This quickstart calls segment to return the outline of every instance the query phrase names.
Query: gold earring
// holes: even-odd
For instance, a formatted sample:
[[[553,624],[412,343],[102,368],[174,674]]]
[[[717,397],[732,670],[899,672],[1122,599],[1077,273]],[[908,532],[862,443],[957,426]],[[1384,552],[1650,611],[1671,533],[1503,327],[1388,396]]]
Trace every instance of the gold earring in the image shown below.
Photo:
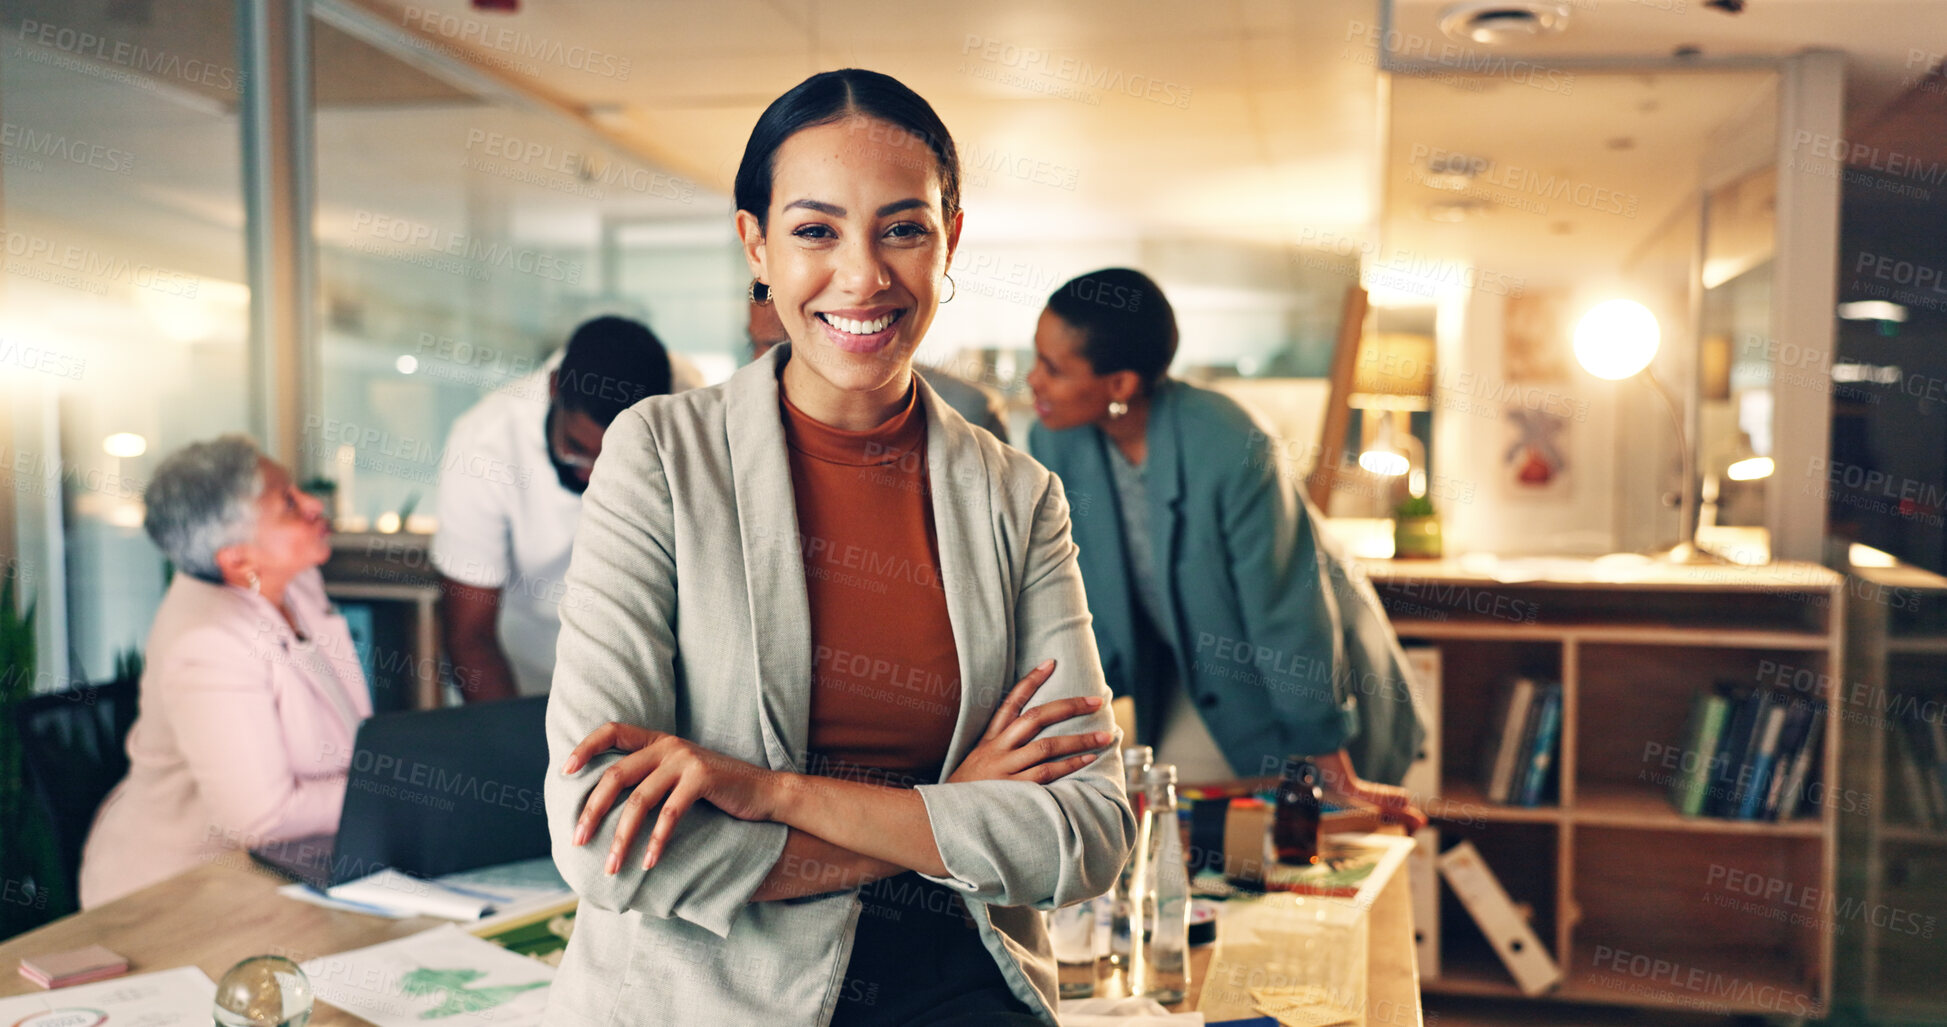
[[[957,285],[951,278],[950,274],[944,275],[947,284],[952,288],[946,298],[940,301],[943,304],[951,302],[957,295]]]
[[[759,305],[769,305],[771,301],[770,288],[765,284],[753,277],[747,287],[747,295],[750,302]],[[763,296],[759,295],[759,288],[763,288]]]

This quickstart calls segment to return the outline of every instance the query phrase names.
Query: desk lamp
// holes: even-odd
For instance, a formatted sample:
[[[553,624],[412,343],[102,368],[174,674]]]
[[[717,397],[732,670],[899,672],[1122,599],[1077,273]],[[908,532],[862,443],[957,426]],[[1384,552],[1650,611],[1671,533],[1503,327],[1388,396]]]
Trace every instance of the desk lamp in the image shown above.
[[[1593,376],[1618,382],[1639,375],[1662,400],[1672,419],[1682,462],[1682,482],[1680,492],[1680,541],[1662,557],[1671,563],[1713,563],[1718,561],[1695,546],[1695,498],[1692,491],[1693,461],[1681,415],[1669,388],[1656,377],[1650,365],[1660,344],[1660,329],[1654,314],[1640,303],[1625,299],[1614,299],[1597,304],[1580,319],[1574,332],[1573,347],[1578,363]]]

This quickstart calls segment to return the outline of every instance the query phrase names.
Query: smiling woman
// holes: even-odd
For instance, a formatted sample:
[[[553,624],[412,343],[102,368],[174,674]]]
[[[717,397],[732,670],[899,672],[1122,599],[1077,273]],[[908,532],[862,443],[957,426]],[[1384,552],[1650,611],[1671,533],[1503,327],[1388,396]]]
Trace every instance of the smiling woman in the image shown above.
[[[717,387],[647,400],[618,418],[605,437],[574,547],[547,727],[553,760],[545,792],[557,866],[585,901],[551,996],[550,1024],[1054,1022],[1055,972],[1038,912],[1104,892],[1128,855],[1135,825],[1115,767],[1098,756],[1117,741],[1059,483],[1040,466],[959,417],[912,369],[960,235],[958,159],[949,135],[927,102],[888,76],[850,69],[813,76],[770,105],[754,129],[736,179],[737,225],[749,266],[789,339]]]
[[[885,110],[869,114],[855,102],[834,107],[840,78],[802,95],[771,124],[754,133],[736,183],[737,228],[756,281],[764,286],[800,357],[783,372],[786,391],[811,417],[844,429],[876,427],[909,389],[912,357],[937,311],[939,290],[960,236],[959,163],[953,143],[924,101],[907,91],[876,98]]]

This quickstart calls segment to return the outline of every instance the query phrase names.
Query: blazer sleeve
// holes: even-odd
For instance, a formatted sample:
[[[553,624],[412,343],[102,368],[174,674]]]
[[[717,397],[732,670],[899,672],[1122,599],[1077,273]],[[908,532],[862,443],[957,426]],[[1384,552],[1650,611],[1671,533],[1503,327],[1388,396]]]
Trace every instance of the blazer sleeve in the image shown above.
[[[1223,541],[1246,637],[1252,648],[1254,677],[1248,680],[1262,689],[1272,713],[1286,729],[1296,751],[1312,754],[1336,752],[1356,733],[1358,723],[1350,676],[1343,653],[1339,616],[1321,553],[1315,543],[1309,509],[1293,485],[1282,479],[1274,453],[1255,452],[1231,465],[1220,496]],[[1245,445],[1255,449],[1272,445],[1261,432]]]
[[[268,651],[225,632],[210,630],[180,640],[166,664],[155,668],[157,692],[165,697],[168,722],[211,821],[209,827],[252,845],[331,832],[337,827],[346,787],[341,752],[289,752],[272,677],[283,655],[273,644]]]
[[[1110,888],[1132,851],[1137,824],[1126,797],[1115,746],[1120,741],[1095,644],[1069,522],[1068,507],[1058,479],[1047,474],[1045,491],[1036,504],[1021,589],[1015,601],[1014,673],[1017,680],[1049,656],[1059,661],[1051,678],[1036,694],[1034,705],[1068,697],[1096,695],[1104,701],[1098,712],[1049,726],[1040,737],[1099,731],[1111,732],[1116,740],[1101,759],[1048,785],[1011,781],[961,782],[919,786],[948,877],[931,879],[960,890],[966,898],[996,905],[1054,909],[1101,894]]]
[[[604,435],[603,455],[587,491],[566,579],[556,665],[546,717],[550,764],[543,790],[555,862],[563,877],[582,899],[606,910],[682,919],[723,937],[782,852],[788,828],[775,823],[737,821],[705,802],[694,805],[679,823],[655,869],[644,872],[639,863],[649,832],[645,829],[615,875],[603,873],[617,818],[609,815],[586,845],[572,845],[573,830],[586,798],[618,753],[600,755],[571,777],[558,772],[572,748],[597,727],[612,721],[668,732],[679,731],[680,684],[674,626],[678,608],[678,568],[674,559],[674,508],[653,432],[638,411],[623,412]]]

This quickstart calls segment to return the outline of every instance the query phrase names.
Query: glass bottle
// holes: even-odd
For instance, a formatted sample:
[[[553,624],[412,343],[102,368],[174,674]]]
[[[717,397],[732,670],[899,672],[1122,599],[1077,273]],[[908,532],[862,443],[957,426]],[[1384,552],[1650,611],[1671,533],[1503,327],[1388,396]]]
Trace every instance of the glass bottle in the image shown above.
[[[1133,973],[1142,994],[1167,1006],[1184,1000],[1189,986],[1188,938],[1190,909],[1190,886],[1177,814],[1176,783],[1177,770],[1172,764],[1154,765],[1147,774],[1146,803],[1146,878],[1142,957]]]
[[[1293,756],[1286,758],[1279,783],[1272,832],[1272,852],[1275,862],[1288,865],[1309,865],[1318,861],[1318,840],[1323,801],[1318,768],[1304,757]]]
[[[1132,936],[1140,932],[1141,884],[1137,874],[1144,850],[1139,842],[1110,893],[1096,900],[1101,911],[1098,915],[1098,956],[1096,972],[1096,996],[1118,998],[1133,994],[1129,972],[1139,948],[1131,944]],[[1153,748],[1139,745],[1125,748],[1122,752],[1126,794],[1137,819],[1139,840],[1146,815],[1144,796],[1147,776],[1153,757]]]

